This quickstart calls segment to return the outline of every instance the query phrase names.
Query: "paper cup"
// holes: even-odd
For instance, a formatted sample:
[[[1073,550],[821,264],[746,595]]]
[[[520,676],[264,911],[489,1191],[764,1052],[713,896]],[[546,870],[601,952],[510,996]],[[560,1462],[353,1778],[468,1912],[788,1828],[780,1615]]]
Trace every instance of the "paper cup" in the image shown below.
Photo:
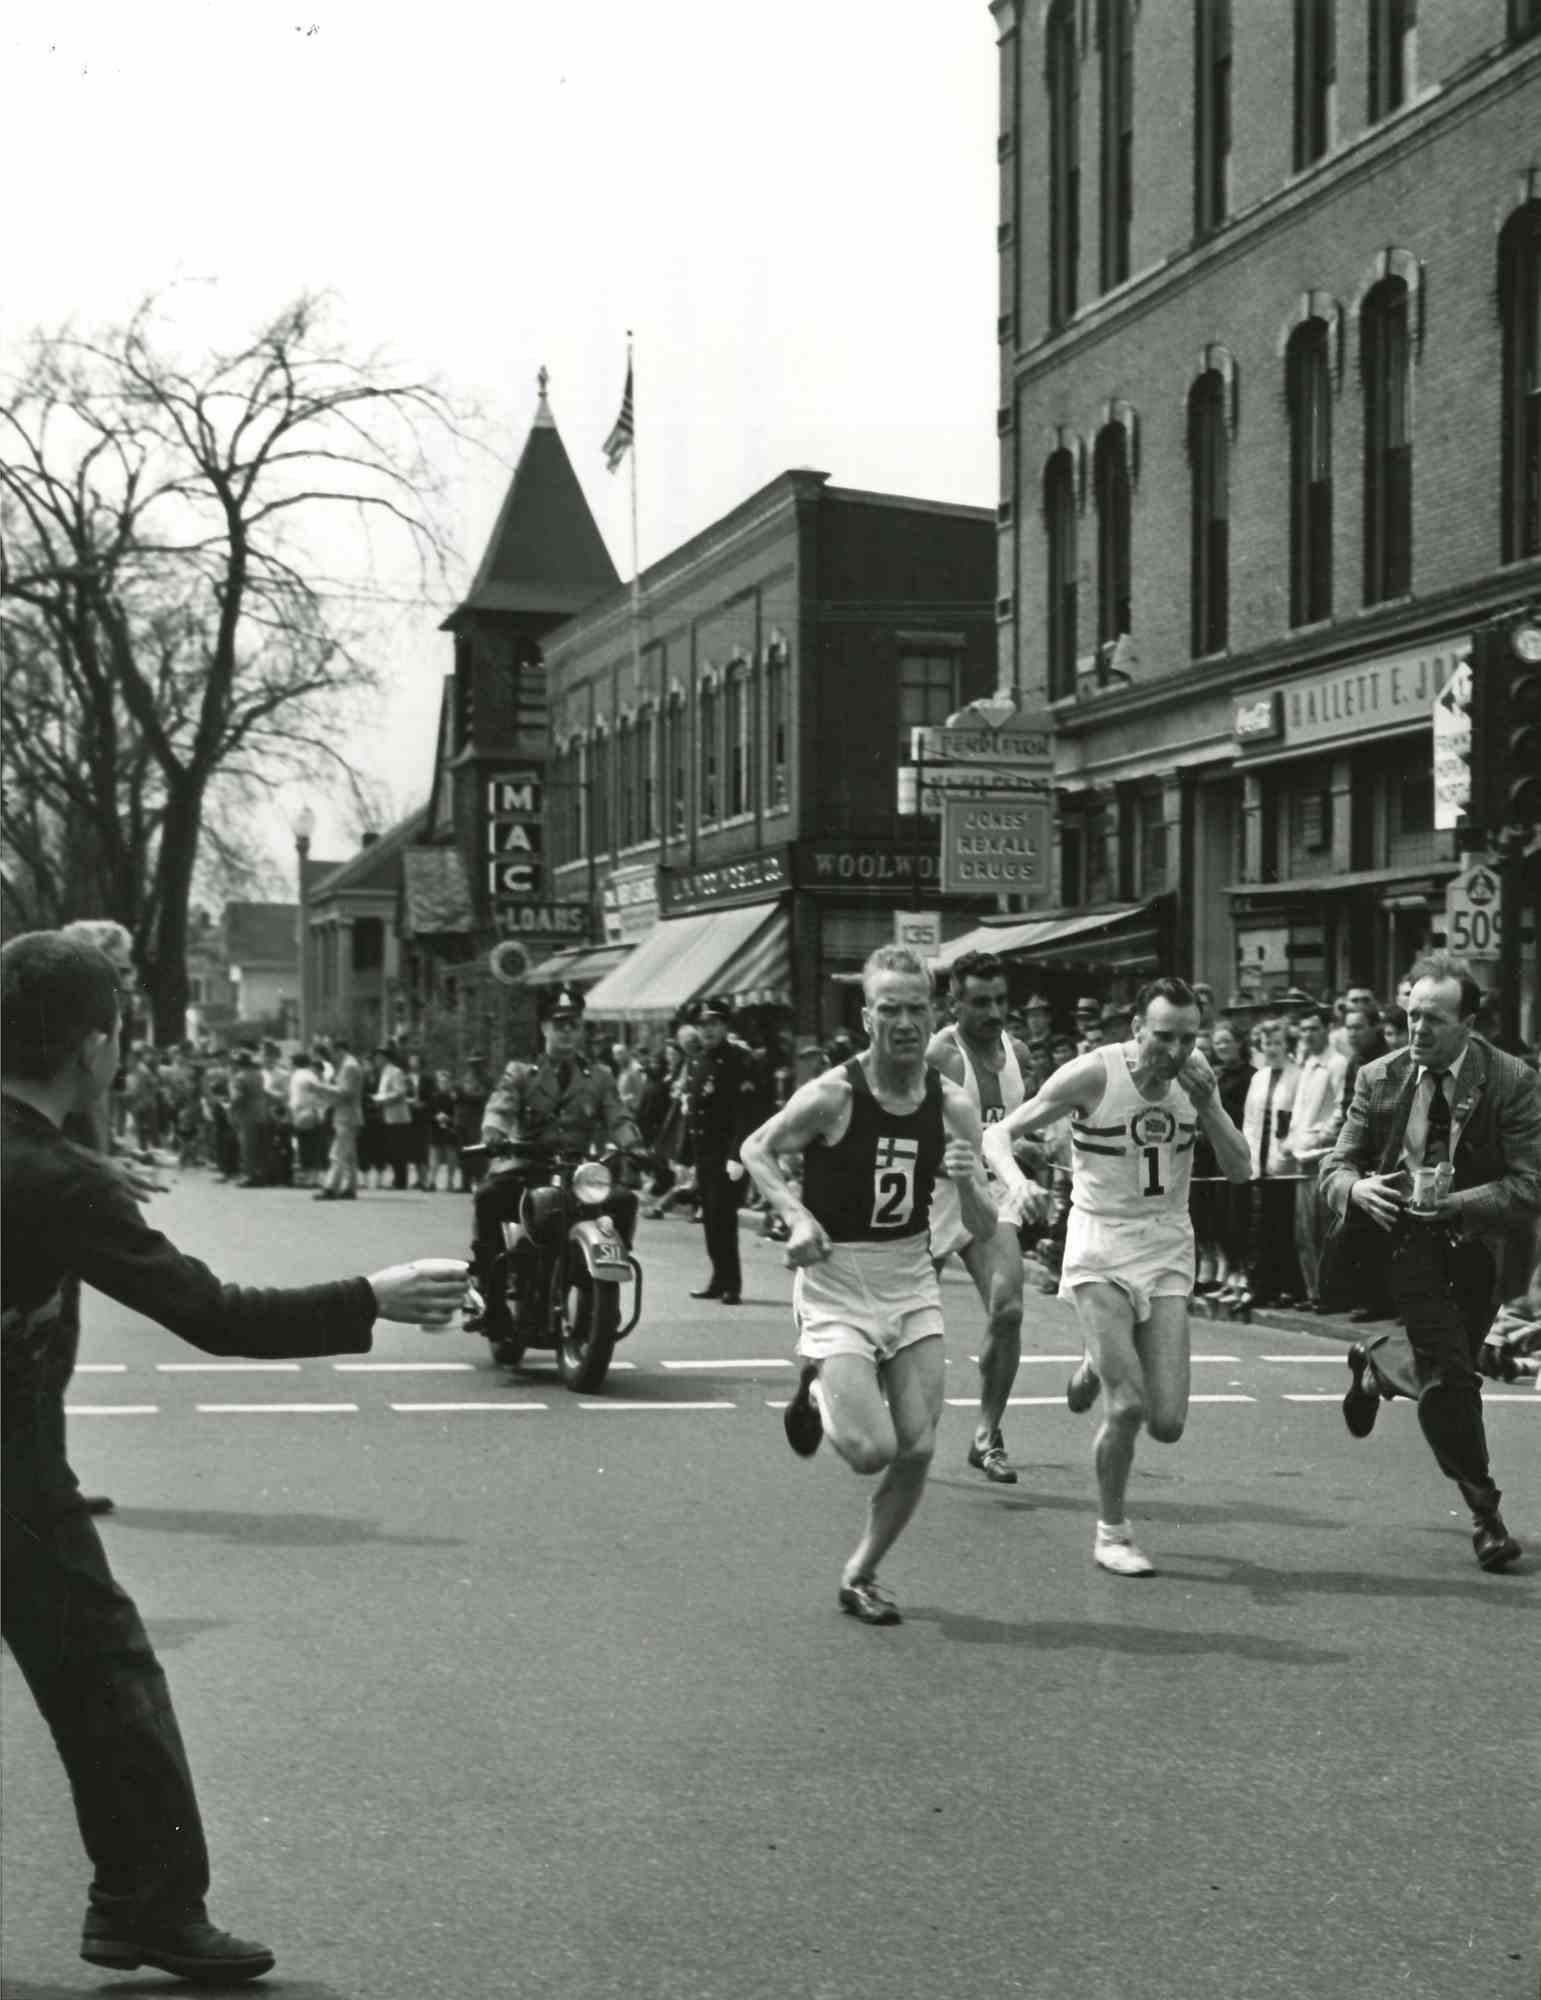
[[[464,1282],[468,1275],[469,1267],[466,1260],[451,1258],[426,1258],[414,1260],[414,1267],[420,1274],[435,1278],[458,1279]],[[451,1324],[452,1314],[447,1314],[444,1318],[432,1321],[419,1321],[420,1330],[432,1333],[442,1332]]]

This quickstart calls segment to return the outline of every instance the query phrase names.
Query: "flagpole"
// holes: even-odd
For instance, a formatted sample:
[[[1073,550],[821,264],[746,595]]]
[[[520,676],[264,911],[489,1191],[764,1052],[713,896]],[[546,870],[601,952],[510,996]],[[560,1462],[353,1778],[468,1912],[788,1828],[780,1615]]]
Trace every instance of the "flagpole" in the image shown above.
[[[632,331],[628,328],[628,356],[627,379],[632,386],[633,408],[632,432],[629,455],[632,579],[632,615],[634,683],[640,700],[640,576],[638,546],[638,500],[637,477],[636,406]]]

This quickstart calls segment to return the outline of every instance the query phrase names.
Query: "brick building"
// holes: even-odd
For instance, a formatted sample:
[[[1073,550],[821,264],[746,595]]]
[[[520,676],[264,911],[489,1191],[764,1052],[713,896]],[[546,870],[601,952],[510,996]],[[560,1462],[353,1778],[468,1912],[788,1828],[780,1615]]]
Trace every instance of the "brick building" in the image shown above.
[[[1027,706],[1049,703],[1056,717],[1057,879],[1067,909],[1175,898],[1179,968],[1227,992],[1369,983],[1385,995],[1417,947],[1439,932],[1456,836],[1434,830],[1430,707],[1477,621],[1541,597],[1541,4],[1534,0],[1162,0],[995,0],[1000,62],[998,677]],[[1534,1034],[1535,942],[1528,944],[1528,1032]]]
[[[604,954],[566,952],[533,971],[534,979],[597,980],[589,994],[590,1016],[663,1028],[682,1005],[706,991],[725,990],[770,1012],[761,1025],[824,1033],[853,1014],[860,997],[830,976],[855,970],[873,946],[893,940],[895,913],[918,907],[941,910],[945,934],[969,928],[993,901],[939,898],[936,824],[899,811],[898,776],[914,725],[936,725],[993,686],[993,523],[989,511],[832,487],[821,472],[794,470],[782,475],[643,573],[638,594],[617,586],[544,639],[552,738],[547,831],[556,897],[595,903],[606,915]]]

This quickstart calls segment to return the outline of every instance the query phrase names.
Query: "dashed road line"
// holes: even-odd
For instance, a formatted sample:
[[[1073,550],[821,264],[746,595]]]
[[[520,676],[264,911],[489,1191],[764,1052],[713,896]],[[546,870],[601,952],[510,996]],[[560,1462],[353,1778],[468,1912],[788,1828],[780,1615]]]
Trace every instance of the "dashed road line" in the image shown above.
[[[787,1369],[793,1366],[792,1360],[782,1357],[767,1358],[737,1358],[726,1360],[664,1360],[659,1364],[664,1370],[672,1372],[715,1372],[721,1370],[746,1369]]]
[[[546,1411],[549,1407],[545,1402],[529,1401],[498,1401],[488,1400],[476,1402],[392,1402],[389,1406],[392,1411],[404,1413],[447,1413],[489,1410],[494,1411]]]
[[[331,1364],[335,1372],[346,1373],[475,1372],[473,1363],[462,1361],[395,1361],[336,1361]]]
[[[244,1415],[263,1414],[267,1415],[357,1413],[360,1406],[352,1402],[314,1403],[242,1403],[196,1404],[195,1409],[198,1414],[233,1414]]]
[[[127,1363],[93,1363],[77,1362],[74,1372],[78,1374],[118,1374],[127,1372]]]
[[[736,1410],[739,1405],[729,1400],[691,1401],[579,1402],[578,1409],[586,1411],[620,1412],[639,1411],[667,1411]]]
[[[177,1362],[155,1363],[156,1372],[168,1374],[228,1373],[300,1373],[302,1364],[297,1361],[238,1361]]]
[[[116,1405],[99,1405],[65,1404],[66,1414],[71,1417],[120,1416],[144,1416],[159,1414],[159,1406],[126,1404]]]

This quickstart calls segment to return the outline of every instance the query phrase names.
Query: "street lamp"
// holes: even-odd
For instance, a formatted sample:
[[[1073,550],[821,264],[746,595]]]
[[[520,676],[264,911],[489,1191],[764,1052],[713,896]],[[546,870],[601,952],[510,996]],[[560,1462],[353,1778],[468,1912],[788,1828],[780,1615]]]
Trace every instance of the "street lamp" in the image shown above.
[[[292,823],[297,860],[299,914],[298,923],[298,1035],[302,1048],[309,1050],[311,1039],[309,960],[309,898],[306,867],[315,826],[315,813],[306,803],[297,812]]]

